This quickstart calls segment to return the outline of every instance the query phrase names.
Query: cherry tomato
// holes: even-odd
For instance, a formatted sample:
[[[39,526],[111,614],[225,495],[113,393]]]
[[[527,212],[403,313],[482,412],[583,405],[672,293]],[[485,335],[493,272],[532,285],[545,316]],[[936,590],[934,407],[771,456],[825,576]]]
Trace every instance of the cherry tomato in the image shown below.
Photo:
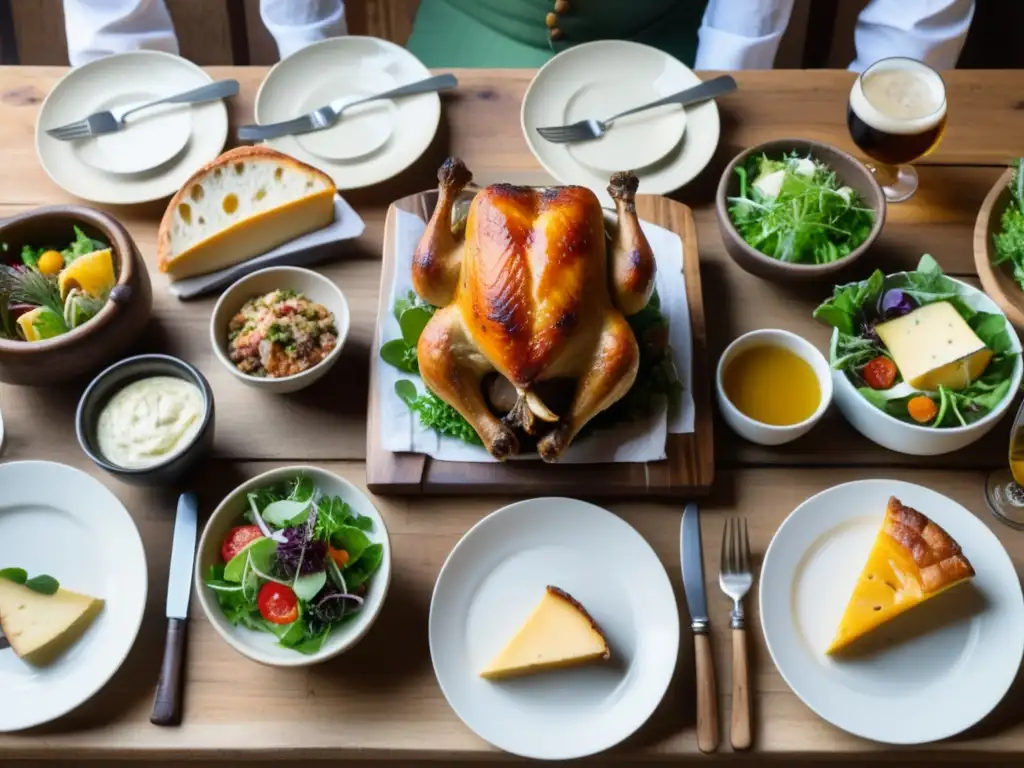
[[[890,388],[893,384],[898,372],[896,364],[890,359],[884,356],[879,356],[868,362],[863,371],[863,376],[867,384],[873,389],[878,390]]]
[[[339,567],[340,568],[344,568],[350,559],[349,553],[343,549],[336,549],[328,543],[328,551],[330,556]]]
[[[222,558],[225,563],[229,562],[245,547],[251,542],[264,536],[259,527],[255,525],[237,526],[230,530],[222,543],[221,554]]]
[[[297,597],[290,587],[272,582],[267,582],[260,590],[257,601],[259,611],[263,618],[274,624],[290,624],[298,619],[299,614]]]

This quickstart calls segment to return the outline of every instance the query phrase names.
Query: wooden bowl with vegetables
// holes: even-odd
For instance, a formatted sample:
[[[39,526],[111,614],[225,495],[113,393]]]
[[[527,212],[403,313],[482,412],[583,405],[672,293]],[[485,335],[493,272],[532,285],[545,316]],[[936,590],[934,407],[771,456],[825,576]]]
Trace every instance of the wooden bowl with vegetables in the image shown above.
[[[985,292],[999,307],[1016,328],[1024,330],[1024,175],[1017,174],[1018,165],[1006,170],[986,197],[978,214],[974,234],[974,253],[977,271]]]
[[[152,299],[150,280],[139,251],[126,229],[110,215],[87,207],[67,205],[41,208],[0,221],[0,382],[36,386],[50,385],[92,373],[124,353],[138,338],[150,316]]]
[[[884,194],[872,174],[859,160],[833,146],[805,139],[779,139],[751,147],[732,160],[721,177],[716,196],[717,219],[727,253],[744,269],[763,278],[780,281],[817,279],[829,276],[853,263],[870,248],[882,230],[886,209]]]

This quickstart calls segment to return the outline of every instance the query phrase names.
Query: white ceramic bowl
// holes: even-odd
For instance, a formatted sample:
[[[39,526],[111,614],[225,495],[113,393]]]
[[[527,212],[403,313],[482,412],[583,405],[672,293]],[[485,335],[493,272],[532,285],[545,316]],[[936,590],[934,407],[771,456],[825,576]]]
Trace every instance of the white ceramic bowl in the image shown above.
[[[831,403],[833,392],[833,382],[828,362],[818,349],[801,337],[788,331],[777,329],[761,329],[746,333],[733,341],[726,349],[719,360],[716,373],[716,390],[719,407],[726,422],[738,435],[752,442],[764,445],[780,445],[794,440],[806,434],[820,419]],[[817,377],[821,394],[820,402],[815,412],[808,418],[794,425],[784,426],[769,425],[755,420],[741,412],[726,396],[723,383],[723,374],[729,363],[742,352],[753,347],[774,346],[789,350],[810,364]]]
[[[277,266],[257,271],[239,279],[226,290],[217,302],[211,317],[210,336],[217,357],[233,375],[248,385],[278,394],[292,393],[308,387],[324,376],[338,360],[349,332],[350,320],[349,305],[342,291],[329,279],[313,271],[299,267]],[[292,376],[276,378],[262,378],[242,373],[230,359],[228,351],[228,326],[232,317],[238,312],[246,301],[279,289],[293,289],[311,300],[326,307],[334,316],[338,334],[336,347],[319,364]]]
[[[389,587],[391,575],[391,546],[385,522],[366,494],[350,482],[328,471],[312,466],[290,466],[272,470],[251,479],[234,490],[215,509],[205,527],[199,543],[195,569],[196,591],[207,619],[224,640],[242,655],[263,664],[279,667],[297,667],[313,665],[337,656],[352,647],[370,630],[382,607]],[[367,533],[372,542],[383,544],[383,557],[380,567],[370,580],[359,615],[330,634],[322,649],[316,654],[308,655],[280,646],[274,635],[233,625],[225,618],[215,595],[205,584],[205,577],[212,565],[221,563],[220,550],[224,537],[231,528],[238,524],[246,504],[246,492],[292,478],[299,474],[308,475],[325,495],[338,496],[350,506],[354,512],[371,518],[374,523],[373,530]]]
[[[1024,364],[1019,356],[1014,370],[1009,394],[999,405],[978,421],[966,426],[940,429],[904,422],[875,407],[862,397],[844,372],[832,370],[832,376],[836,402],[844,417],[864,436],[884,447],[905,454],[922,456],[937,455],[953,452],[973,443],[990,431],[1006,413],[1014,399],[1014,394],[1020,389]],[[1000,307],[981,291],[968,284],[953,278],[947,278],[958,285],[963,299],[972,309],[1005,316]],[[1012,326],[1008,322],[1007,327],[1013,349],[1019,354],[1022,345]],[[838,331],[833,331],[832,344],[836,341]]]

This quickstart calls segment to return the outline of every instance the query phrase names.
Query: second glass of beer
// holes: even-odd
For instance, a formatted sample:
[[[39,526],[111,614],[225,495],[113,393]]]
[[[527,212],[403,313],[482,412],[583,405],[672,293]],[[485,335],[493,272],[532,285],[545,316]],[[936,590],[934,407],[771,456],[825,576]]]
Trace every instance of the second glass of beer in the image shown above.
[[[908,58],[896,57],[881,60],[867,68],[856,81],[851,91],[847,115],[848,126],[854,142],[866,154],[876,162],[870,165],[889,202],[901,202],[912,196],[918,187],[918,173],[909,163],[928,154],[939,144],[945,128],[947,107],[944,82],[938,72],[922,62]]]

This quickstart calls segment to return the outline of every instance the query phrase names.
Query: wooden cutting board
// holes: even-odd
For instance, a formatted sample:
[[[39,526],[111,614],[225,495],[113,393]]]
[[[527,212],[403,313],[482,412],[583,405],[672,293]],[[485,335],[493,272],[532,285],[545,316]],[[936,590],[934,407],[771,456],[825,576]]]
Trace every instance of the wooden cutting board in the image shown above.
[[[689,206],[658,196],[638,196],[636,206],[640,218],[677,233],[683,241],[686,290],[691,318],[693,363],[692,382],[695,411],[695,433],[668,436],[666,460],[644,463],[579,464],[546,464],[540,460],[497,463],[440,462],[422,454],[389,452],[380,446],[380,404],[377,395],[380,366],[385,365],[378,354],[383,341],[381,321],[392,311],[389,302],[395,266],[397,210],[413,213],[428,221],[438,198],[435,190],[400,199],[390,206],[385,226],[381,284],[375,340],[371,351],[367,446],[367,485],[372,492],[381,494],[426,495],[584,495],[591,498],[630,497],[682,498],[708,493],[714,475],[713,421],[710,400],[711,371],[709,366],[695,224]]]

